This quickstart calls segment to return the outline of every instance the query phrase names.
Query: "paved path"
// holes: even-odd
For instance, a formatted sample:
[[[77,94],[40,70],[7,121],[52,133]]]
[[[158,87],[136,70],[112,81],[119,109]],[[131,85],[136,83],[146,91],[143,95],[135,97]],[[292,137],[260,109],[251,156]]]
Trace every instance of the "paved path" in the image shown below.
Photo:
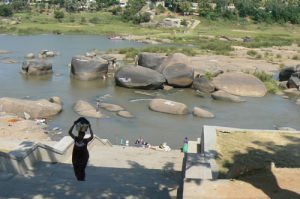
[[[0,176],[0,198],[84,198],[163,198],[176,198],[178,189],[181,182],[181,174],[183,154],[178,151],[162,152],[149,149],[116,146],[112,147],[94,146],[90,151],[90,160],[89,165],[86,170],[87,175],[85,182],[76,182],[72,166],[69,159],[64,163],[51,164],[45,163],[39,163],[34,171],[32,171],[26,176]]]

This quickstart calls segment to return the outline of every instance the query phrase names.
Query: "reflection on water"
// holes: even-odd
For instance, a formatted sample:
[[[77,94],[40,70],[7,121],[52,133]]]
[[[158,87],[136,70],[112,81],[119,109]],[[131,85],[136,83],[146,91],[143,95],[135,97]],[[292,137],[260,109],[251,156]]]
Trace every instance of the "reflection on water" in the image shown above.
[[[169,146],[178,148],[182,145],[184,137],[195,139],[201,135],[202,125],[217,125],[247,128],[273,129],[273,125],[288,126],[299,129],[300,108],[290,101],[274,95],[268,95],[263,98],[246,98],[247,102],[243,103],[233,103],[214,101],[208,96],[200,97],[191,89],[174,89],[170,91],[148,91],[116,87],[113,78],[90,81],[81,81],[71,78],[69,64],[73,55],[85,52],[94,48],[102,50],[123,47],[138,47],[143,45],[128,41],[112,42],[103,37],[91,36],[55,36],[51,35],[35,36],[0,36],[1,50],[12,50],[13,54],[0,55],[0,58],[4,56],[15,59],[20,63],[10,64],[0,63],[0,97],[13,97],[22,98],[28,95],[31,99],[46,98],[53,96],[60,96],[63,102],[63,113],[51,118],[49,123],[51,127],[59,126],[67,133],[69,127],[78,116],[73,110],[73,104],[78,100],[86,100],[96,106],[96,98],[101,98],[104,102],[117,104],[122,106],[134,115],[134,119],[122,118],[111,112],[103,111],[110,118],[100,119],[90,119],[95,133],[101,137],[110,139],[114,144],[119,144],[121,139],[128,139],[131,144],[140,136],[152,144],[158,145],[163,142],[167,142]],[[52,59],[54,74],[46,77],[28,77],[20,74],[21,65],[24,55],[30,52],[39,53],[42,49],[57,50],[61,55]],[[149,100],[156,97],[163,98],[184,103],[192,110],[196,106],[204,108],[214,113],[216,117],[212,119],[197,118],[192,115],[179,116],[149,111]]]

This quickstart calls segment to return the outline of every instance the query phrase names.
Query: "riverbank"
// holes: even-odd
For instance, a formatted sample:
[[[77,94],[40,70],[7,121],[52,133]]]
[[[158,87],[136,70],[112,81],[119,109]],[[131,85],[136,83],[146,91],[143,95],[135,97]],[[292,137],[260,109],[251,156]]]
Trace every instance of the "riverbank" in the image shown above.
[[[196,20],[200,22],[196,27],[191,28],[183,26],[179,28],[174,28],[150,27],[138,25],[124,20],[119,16],[112,15],[110,12],[90,12],[70,13],[66,14],[64,18],[60,20],[55,19],[52,11],[41,13],[21,13],[15,14],[13,18],[6,18],[0,20],[1,33],[10,34],[26,35],[39,34],[71,34],[88,35],[121,36],[126,39],[154,44],[177,44],[190,46],[199,54],[212,53],[217,54],[230,55],[233,46],[240,46],[252,48],[279,46],[288,46],[292,44],[300,45],[300,26],[288,24],[274,24],[256,23],[245,21],[234,21],[222,20],[212,21],[193,16],[172,16],[178,17],[187,21],[194,21]],[[165,17],[158,15],[152,20],[158,21]],[[243,38],[251,38],[245,42]]]

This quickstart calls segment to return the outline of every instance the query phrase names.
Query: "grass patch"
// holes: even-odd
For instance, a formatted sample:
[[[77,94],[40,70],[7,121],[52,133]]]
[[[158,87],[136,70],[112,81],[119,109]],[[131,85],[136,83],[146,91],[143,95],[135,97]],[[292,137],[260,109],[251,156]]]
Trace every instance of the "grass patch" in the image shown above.
[[[270,162],[274,162],[277,167],[293,167],[300,168],[300,134],[282,133],[251,132],[235,132],[229,133],[217,132],[217,150],[218,154],[217,163],[218,164],[221,178],[233,178],[256,170],[263,169],[269,166]]]
[[[253,50],[249,50],[248,52],[247,50],[247,55],[252,56],[250,57],[254,57],[258,54],[257,51]]]
[[[193,56],[197,54],[197,52],[195,49],[186,47],[170,46],[149,46],[151,47],[139,48],[125,48],[119,49],[119,53],[121,54],[125,54],[125,58],[130,59],[132,59],[137,55],[143,52],[159,53],[163,53],[167,55],[170,55],[176,53],[182,53],[188,56]]]
[[[269,93],[275,93],[281,90],[277,83],[278,82],[274,79],[272,74],[269,74],[264,71],[256,71],[252,74],[255,76],[263,82],[264,82]]]
[[[295,55],[291,58],[294,60],[300,60],[300,55]]]

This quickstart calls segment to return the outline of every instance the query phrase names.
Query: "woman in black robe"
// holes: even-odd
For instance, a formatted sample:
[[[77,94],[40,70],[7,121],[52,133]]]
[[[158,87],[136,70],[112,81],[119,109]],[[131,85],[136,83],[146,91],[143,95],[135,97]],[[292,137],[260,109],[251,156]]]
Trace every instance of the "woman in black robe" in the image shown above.
[[[87,165],[89,157],[89,153],[87,147],[88,143],[93,139],[94,135],[89,122],[86,118],[82,117],[79,118],[79,119],[74,122],[69,131],[69,135],[74,139],[74,144],[72,156],[72,161],[75,175],[78,181],[84,181],[85,179],[85,169]],[[75,125],[78,132],[78,136],[75,136],[72,132]],[[85,134],[88,129],[90,130],[90,135],[92,135],[88,138],[84,138]]]

